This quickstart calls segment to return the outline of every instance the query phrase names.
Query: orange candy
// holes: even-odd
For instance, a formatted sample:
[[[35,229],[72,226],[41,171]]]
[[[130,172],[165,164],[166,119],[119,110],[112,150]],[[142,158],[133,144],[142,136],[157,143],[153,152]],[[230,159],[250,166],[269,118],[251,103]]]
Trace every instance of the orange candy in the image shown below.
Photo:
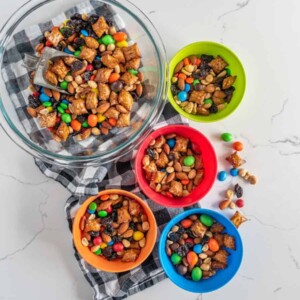
[[[116,81],[120,78],[120,75],[117,73],[112,73],[109,77],[108,81],[110,82],[108,83],[112,83]]]
[[[209,242],[208,240],[208,245],[209,249],[213,252],[217,252],[219,249],[219,245],[217,241],[218,240],[213,239],[215,238],[210,238]]]
[[[190,64],[190,60],[188,58],[184,58],[184,61],[183,59],[184,66],[186,66]]]
[[[187,257],[186,255],[187,261],[188,263],[191,268],[192,268],[196,265],[198,261],[198,257],[196,253],[192,251],[190,251],[189,253],[188,251]]]
[[[187,78],[186,74],[182,73],[179,73],[178,76],[178,78],[183,78],[185,80]]]
[[[192,226],[193,222],[193,221],[189,219],[185,219],[180,222],[183,228],[187,229],[188,228]]]
[[[108,121],[108,123],[112,126],[116,126],[117,122],[117,120],[113,118],[109,118]]]
[[[73,130],[78,131],[80,131],[82,126],[80,122],[77,120],[72,120],[71,122],[71,126]]]
[[[181,183],[184,185],[188,185],[190,181],[188,180],[190,179],[185,179],[181,180]]]
[[[96,115],[92,114],[88,116],[88,125],[91,127],[95,127],[97,125],[98,121],[98,119]]]
[[[195,64],[197,66],[199,66],[201,63],[201,59],[199,58],[197,58]]]
[[[187,77],[189,78],[186,78],[185,82],[186,80],[186,83],[191,84],[193,83],[194,79],[191,77]]]
[[[108,200],[110,196],[107,194],[102,195],[100,198],[103,202],[104,201]]]
[[[114,40],[117,42],[125,41],[127,38],[127,34],[123,32],[117,32],[117,33],[113,35]]]
[[[234,142],[233,145],[233,149],[237,151],[242,151],[243,149],[243,144],[241,142],[237,141],[238,142]]]
[[[94,80],[96,76],[94,73],[90,78],[90,81],[94,81]]]

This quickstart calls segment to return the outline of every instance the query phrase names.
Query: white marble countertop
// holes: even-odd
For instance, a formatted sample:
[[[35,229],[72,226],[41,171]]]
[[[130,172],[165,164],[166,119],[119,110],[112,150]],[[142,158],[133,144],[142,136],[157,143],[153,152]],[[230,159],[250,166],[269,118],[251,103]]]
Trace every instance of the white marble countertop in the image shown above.
[[[191,299],[215,300],[219,299],[244,300],[252,299],[293,300],[299,299],[300,289],[300,225],[299,221],[300,209],[297,184],[300,175],[299,94],[298,90],[300,58],[299,54],[300,38],[300,2],[296,0],[283,1],[235,0],[185,0],[161,1],[133,0],[147,14],[162,36],[169,57],[186,44],[200,40],[210,40],[224,43],[237,53],[244,65],[247,76],[247,90],[242,104],[234,114],[224,121],[211,124],[190,124],[208,136],[212,140],[221,162],[229,149],[216,137],[224,131],[232,132],[236,138],[244,142],[245,148],[243,154],[247,160],[246,167],[260,177],[257,186],[246,186],[244,199],[246,203],[243,211],[251,220],[239,228],[244,244],[244,260],[236,277],[226,286],[220,290],[209,294],[199,295],[186,292],[176,287],[167,279],[157,285],[129,298],[130,300],[170,299],[176,300]],[[71,237],[64,215],[64,204],[70,193],[59,184],[43,176],[35,165],[32,158],[20,149],[0,130],[1,147],[0,164],[0,207],[0,296],[0,300],[23,299],[33,300],[92,299],[92,290],[84,278],[73,256]],[[230,181],[226,183],[216,182],[214,189],[200,202],[205,207],[215,208]],[[0,26],[25,0],[7,1],[0,11]]]

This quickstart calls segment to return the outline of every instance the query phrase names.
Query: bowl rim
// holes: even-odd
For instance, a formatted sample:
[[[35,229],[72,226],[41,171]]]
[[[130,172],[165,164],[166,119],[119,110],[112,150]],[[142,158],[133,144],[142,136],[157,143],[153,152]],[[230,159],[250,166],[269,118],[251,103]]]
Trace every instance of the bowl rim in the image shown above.
[[[213,187],[216,178],[218,166],[217,157],[214,148],[212,144],[209,140],[203,133],[196,129],[187,125],[177,124],[171,124],[158,128],[150,133],[147,137],[141,144],[138,149],[135,158],[134,167],[136,180],[139,186],[149,199],[155,202],[160,205],[168,207],[177,208],[181,208],[190,206],[195,204],[203,199]],[[179,129],[184,129],[197,135],[204,141],[209,148],[212,156],[213,162],[210,162],[210,166],[206,168],[210,168],[210,174],[211,174],[207,183],[207,188],[203,194],[200,199],[195,196],[195,199],[187,203],[180,203],[175,200],[170,204],[163,203],[159,198],[166,199],[170,199],[152,190],[147,182],[148,185],[143,184],[142,180],[144,180],[144,173],[142,169],[142,164],[143,148],[146,147],[150,140],[159,136],[160,135],[164,135],[173,132],[171,131]],[[197,191],[201,186],[201,182],[200,185],[196,187],[194,191]],[[183,197],[176,200],[182,201],[187,197]],[[193,193],[190,193],[191,197],[193,196]],[[155,196],[154,198],[152,192]],[[201,145],[200,148],[201,151]]]
[[[228,47],[220,43],[212,41],[197,41],[186,45],[176,52],[169,62],[169,66],[170,78],[173,74],[170,66],[172,63],[181,52],[185,50],[185,49],[194,45],[198,45],[200,46],[204,44],[209,44],[214,46],[223,48],[231,53],[231,54],[239,65],[240,65],[243,78],[244,78],[244,83],[241,96],[236,106],[232,108],[228,114],[212,120],[208,117],[210,116],[205,116],[197,115],[198,118],[195,118],[195,115],[186,112],[179,107],[176,103],[170,89],[171,85],[169,85],[168,92],[168,99],[172,106],[178,113],[191,120],[200,123],[211,123],[220,121],[228,117],[235,112],[240,105],[244,97],[246,90],[247,82],[245,70],[241,61],[237,55]],[[199,117],[202,117],[200,121]]]
[[[149,133],[161,114],[167,98],[167,91],[169,82],[168,77],[169,76],[166,52],[162,39],[152,22],[149,19],[138,7],[128,0],[122,0],[118,1],[112,0],[95,0],[118,8],[124,11],[134,19],[145,31],[154,46],[155,52],[158,62],[158,67],[161,78],[159,82],[157,93],[153,101],[154,105],[139,129],[135,132],[124,142],[116,147],[101,154],[86,156],[65,155],[52,152],[37,145],[24,135],[14,124],[11,120],[4,106],[2,98],[0,93],[0,110],[1,126],[12,141],[28,153],[43,160],[60,165],[68,165],[74,163],[74,167],[83,163],[87,165],[97,165],[102,161],[108,162],[114,159],[118,156],[123,156],[133,149],[143,139],[141,138]],[[41,6],[58,0],[37,0],[39,1],[30,0],[18,8],[4,24],[0,31],[0,48],[4,50],[0,52],[0,65],[2,65],[7,46],[17,26],[31,13]]]
[[[168,222],[161,233],[158,248],[160,262],[164,271],[169,279],[177,286],[187,291],[197,293],[207,293],[218,290],[230,282],[235,276],[240,268],[243,258],[243,244],[241,236],[238,230],[234,225],[227,217],[220,213],[214,210],[203,208],[192,208],[177,215]],[[237,239],[239,244],[240,244],[241,248],[239,252],[239,260],[236,267],[230,278],[228,276],[228,280],[216,288],[208,290],[199,290],[195,291],[187,288],[182,282],[175,282],[167,268],[165,262],[162,258],[162,253],[166,253],[165,246],[168,233],[175,224],[179,222],[183,219],[192,214],[206,214],[212,217],[216,216],[222,220],[221,224],[227,228],[229,225],[235,233],[235,239]]]
[[[135,268],[144,262],[151,254],[155,246],[157,238],[157,225],[155,217],[152,211],[148,205],[144,200],[133,193],[125,190],[117,189],[107,189],[99,192],[97,195],[88,197],[81,205],[76,212],[73,222],[72,229],[72,237],[74,245],[81,257],[88,263],[95,268],[102,271],[109,272],[117,273],[122,272],[129,271]],[[145,251],[142,257],[140,252],[138,259],[134,262],[122,263],[119,265],[123,266],[115,269],[104,267],[99,268],[99,266],[94,263],[94,259],[106,259],[98,257],[93,259],[92,260],[91,256],[85,256],[83,252],[86,248],[81,243],[81,238],[80,221],[82,217],[85,213],[90,203],[103,194],[118,194],[126,196],[132,199],[140,204],[144,210],[148,218],[149,222],[154,228],[151,228],[151,233],[152,237],[146,242],[148,242],[145,247]]]

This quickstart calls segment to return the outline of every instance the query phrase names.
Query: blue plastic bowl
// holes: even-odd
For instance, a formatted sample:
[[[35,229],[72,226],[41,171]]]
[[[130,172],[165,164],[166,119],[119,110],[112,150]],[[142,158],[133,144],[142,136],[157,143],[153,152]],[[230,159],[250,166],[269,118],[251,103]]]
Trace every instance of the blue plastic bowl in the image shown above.
[[[203,293],[211,292],[220,288],[228,283],[236,274],[240,266],[243,255],[243,247],[240,235],[238,231],[231,221],[219,213],[206,209],[196,208],[184,212],[178,215],[169,222],[164,229],[161,235],[159,245],[159,255],[162,267],[169,278],[174,284],[181,288],[190,292]],[[225,228],[224,232],[234,237],[236,242],[236,250],[226,249],[230,254],[228,258],[228,265],[226,269],[217,271],[217,273],[213,277],[196,282],[187,279],[178,273],[175,267],[172,263],[169,256],[166,253],[166,241],[168,233],[175,224],[192,214],[205,214],[209,215],[224,226]]]

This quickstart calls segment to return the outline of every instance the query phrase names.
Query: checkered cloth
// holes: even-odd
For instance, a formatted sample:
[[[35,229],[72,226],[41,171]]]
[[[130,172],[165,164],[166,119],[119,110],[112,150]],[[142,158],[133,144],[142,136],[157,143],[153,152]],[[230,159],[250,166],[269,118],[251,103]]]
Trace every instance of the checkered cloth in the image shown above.
[[[45,30],[49,30],[53,25],[57,25],[76,12],[92,14],[93,13],[100,14],[113,21],[118,29],[123,28],[121,19],[114,13],[110,7],[94,0],[79,4],[48,22],[30,27],[15,34],[4,55],[4,61],[2,70],[6,86],[16,109],[19,118],[26,132],[32,140],[51,151],[60,152],[66,151],[63,145],[55,142],[51,143],[52,138],[47,129],[41,129],[34,119],[29,118],[26,112],[29,80],[29,74],[23,66],[25,53],[34,54],[34,49]],[[59,182],[69,190],[73,195],[67,200],[65,208],[70,231],[72,227],[72,220],[78,208],[88,196],[97,194],[99,191],[110,188],[119,188],[133,192],[145,200],[153,211],[158,225],[158,239],[165,224],[184,209],[169,209],[160,206],[148,199],[140,190],[136,183],[133,168],[135,151],[115,161],[98,167],[91,167],[80,169],[73,169],[60,167],[36,160],[36,164],[45,175]],[[94,290],[94,300],[104,300],[123,299],[147,288],[164,279],[165,275],[160,265],[157,243],[154,250],[147,260],[140,266],[130,271],[117,274],[103,272],[92,267],[81,258],[74,247],[75,257],[85,277]],[[188,122],[181,118],[168,103],[154,129],[169,124],[185,124]],[[73,154],[81,152],[80,143],[68,144],[68,151]],[[143,100],[141,105],[133,109],[138,114],[143,108]],[[109,141],[117,142],[113,136],[109,136]]]

